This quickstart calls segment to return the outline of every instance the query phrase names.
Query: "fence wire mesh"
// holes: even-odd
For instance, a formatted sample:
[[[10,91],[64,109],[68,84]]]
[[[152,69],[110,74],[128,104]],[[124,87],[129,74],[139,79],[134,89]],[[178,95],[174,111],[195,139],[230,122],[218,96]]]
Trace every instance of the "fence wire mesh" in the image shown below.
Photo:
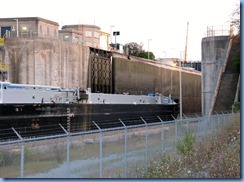
[[[141,124],[127,126],[125,121],[119,120],[123,127],[102,129],[97,125],[97,130],[87,132],[67,133],[61,134],[54,136],[50,136],[35,138],[25,138],[0,142],[0,176],[3,178],[135,178],[140,176],[147,172],[148,168],[153,162],[157,162],[157,156],[161,156],[165,153],[174,153],[177,149],[177,143],[183,139],[186,132],[191,132],[195,137],[197,142],[204,140],[209,136],[228,124],[232,120],[236,119],[240,120],[240,113],[223,113],[207,117],[195,115],[197,117],[186,117],[182,120],[177,120],[164,122],[158,118],[154,117],[154,122],[147,122],[147,118],[141,118]]]

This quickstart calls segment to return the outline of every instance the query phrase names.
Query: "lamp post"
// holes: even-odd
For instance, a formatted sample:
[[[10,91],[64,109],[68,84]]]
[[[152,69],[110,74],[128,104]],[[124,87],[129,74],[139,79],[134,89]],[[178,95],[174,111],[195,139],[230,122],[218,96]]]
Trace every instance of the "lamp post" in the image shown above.
[[[182,120],[182,73],[181,69],[182,71],[181,66],[181,59],[179,63],[179,67],[180,75],[179,73],[180,87],[180,120]]]
[[[110,25],[110,43],[112,43],[112,27],[114,27],[114,25]]]
[[[17,34],[16,35],[18,39],[19,36],[19,24],[18,26],[19,22],[18,24],[18,19],[14,19],[16,22],[16,30]]]
[[[149,59],[149,41],[153,40],[152,39],[148,39],[148,61]]]
[[[180,74],[179,75],[179,80],[180,84],[179,82],[180,86],[180,120],[182,120],[182,58],[183,56],[186,57],[184,56],[186,55],[181,55],[186,53],[183,51],[181,51],[180,54],[179,69]]]

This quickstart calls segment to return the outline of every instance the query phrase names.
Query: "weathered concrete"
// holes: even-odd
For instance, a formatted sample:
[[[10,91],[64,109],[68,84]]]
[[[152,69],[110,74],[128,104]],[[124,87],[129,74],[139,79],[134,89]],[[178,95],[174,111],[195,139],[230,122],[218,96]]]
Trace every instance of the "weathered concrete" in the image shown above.
[[[5,43],[5,61],[9,66],[9,81],[15,83],[35,84],[40,85],[48,85],[59,86],[67,88],[74,87],[81,87],[85,88],[87,85],[87,78],[89,51],[88,47],[77,44],[70,43],[55,39],[43,38],[27,38],[29,39],[6,38]]]
[[[222,111],[231,110],[234,103],[237,86],[238,82],[239,74],[238,70],[235,70],[233,66],[233,64],[234,60],[238,58],[238,53],[240,56],[240,43],[238,38],[235,38],[233,41],[228,60],[226,68],[224,71],[224,73],[222,75],[220,86],[217,97],[216,102],[214,106],[214,110],[218,112]]]
[[[229,36],[214,36],[212,37],[206,37],[202,39],[202,112],[204,115],[208,115],[210,110],[211,105],[218,77],[220,71],[222,66],[223,66],[227,51],[229,43]]]
[[[9,81],[13,83],[21,83],[59,86],[67,88],[76,87],[87,88],[89,84],[88,73],[88,63],[90,59],[90,48],[81,45],[49,38],[10,38],[5,41],[5,61],[9,66]],[[114,54],[112,66],[113,73],[112,80],[113,92],[118,93],[128,92],[132,94],[136,94],[161,93],[165,95],[172,94],[174,98],[179,98],[179,69],[172,67],[165,68],[153,61],[132,57],[128,60],[127,56],[122,54]],[[182,89],[183,99],[182,104],[184,113],[193,113],[201,111],[201,74],[182,70]],[[104,59],[95,59],[99,61]]]
[[[151,63],[147,60],[141,61],[144,59],[135,58],[131,57],[129,60],[122,56],[118,57],[114,58],[113,66],[115,71],[114,76],[115,93],[119,93],[128,92],[131,94],[140,94],[157,93],[161,93],[164,95],[168,95],[171,93],[173,97],[179,99],[179,86],[180,88],[179,79],[179,69],[172,67],[164,68],[159,64]],[[189,72],[182,69],[182,97],[183,113],[197,113],[201,111],[201,74],[197,73]]]

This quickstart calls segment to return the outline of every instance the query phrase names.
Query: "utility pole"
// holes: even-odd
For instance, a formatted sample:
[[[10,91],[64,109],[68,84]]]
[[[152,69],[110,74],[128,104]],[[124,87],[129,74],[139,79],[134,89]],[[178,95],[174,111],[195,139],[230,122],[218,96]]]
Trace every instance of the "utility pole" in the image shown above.
[[[180,81],[180,120],[182,120],[182,72],[181,74],[182,70],[181,72],[182,67],[181,69],[182,65],[181,64],[181,60],[179,64],[180,68],[180,79],[179,77]],[[185,53],[184,58],[184,62],[186,62],[187,56],[187,48],[188,34],[188,30],[189,22],[187,22],[187,29],[186,38]]]
[[[187,22],[187,28],[186,39],[185,52],[184,62],[186,62],[187,56],[187,48],[188,36],[188,32],[189,22]]]

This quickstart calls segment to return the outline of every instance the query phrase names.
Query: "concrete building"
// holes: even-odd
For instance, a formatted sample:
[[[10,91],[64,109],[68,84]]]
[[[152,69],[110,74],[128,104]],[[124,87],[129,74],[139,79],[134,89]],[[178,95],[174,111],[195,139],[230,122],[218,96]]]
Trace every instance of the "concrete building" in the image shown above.
[[[76,43],[91,47],[100,48],[100,27],[99,27],[95,25],[88,25],[79,24],[75,25],[66,25],[61,28],[63,29],[59,31],[60,36],[61,40],[67,41],[69,42]]]
[[[23,38],[28,37],[45,37],[58,39],[59,38],[58,34],[59,24],[56,22],[45,19],[38,17],[17,17],[15,18],[0,18],[0,37],[14,38],[15,37]]]
[[[63,40],[63,41],[75,43],[97,48],[100,48],[100,27],[93,25],[85,25],[81,24],[73,25],[66,25],[62,27],[62,30],[59,30],[59,23],[38,17],[17,17],[15,18],[0,18],[0,38],[14,38],[41,37],[51,38]]]
[[[210,115],[213,110],[218,91],[219,86],[222,74],[223,73],[227,63],[230,49],[230,43],[232,32],[230,28],[229,31],[223,31],[222,30],[223,34],[217,32],[222,32],[217,29],[212,28],[210,29],[208,28],[207,36],[202,39],[201,47],[202,51],[202,58],[201,62],[202,68],[202,110],[203,115]]]

